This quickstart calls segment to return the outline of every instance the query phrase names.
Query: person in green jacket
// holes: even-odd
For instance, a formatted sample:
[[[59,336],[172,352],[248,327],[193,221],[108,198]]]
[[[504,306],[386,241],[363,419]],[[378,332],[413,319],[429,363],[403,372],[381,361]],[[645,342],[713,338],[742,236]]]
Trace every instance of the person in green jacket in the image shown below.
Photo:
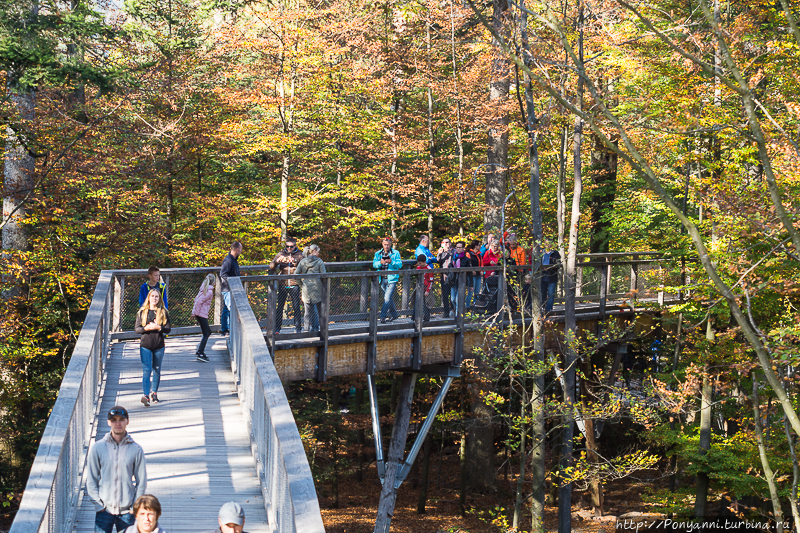
[[[373,261],[373,266],[376,270],[383,271],[399,271],[402,267],[403,263],[399,252],[392,247],[393,243],[391,237],[385,237],[382,242],[382,249],[376,252]],[[381,276],[379,281],[384,292],[384,303],[381,310],[381,323],[385,323],[387,319],[387,315],[390,315],[389,321],[396,320],[399,316],[394,303],[394,295],[399,277],[398,273],[385,276]]]
[[[319,331],[320,327],[319,316],[320,318],[320,307],[322,299],[322,283],[320,278],[300,279],[301,289],[301,298],[304,304],[305,312],[305,322],[311,331]],[[312,244],[307,247],[305,256],[298,264],[294,274],[321,274],[327,272],[323,260],[319,257],[320,249],[316,244]]]

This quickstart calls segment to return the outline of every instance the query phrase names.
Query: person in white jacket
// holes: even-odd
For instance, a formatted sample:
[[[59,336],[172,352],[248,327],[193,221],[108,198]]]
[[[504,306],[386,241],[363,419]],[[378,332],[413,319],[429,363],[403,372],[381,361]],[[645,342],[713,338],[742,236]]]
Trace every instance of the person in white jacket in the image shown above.
[[[131,438],[126,429],[129,422],[128,412],[124,407],[116,406],[109,410],[107,418],[110,432],[92,446],[88,458],[88,476],[86,492],[96,506],[95,529],[96,533],[111,533],[114,527],[120,533],[135,523],[133,507],[135,501],[146,493],[146,469],[143,449]]]

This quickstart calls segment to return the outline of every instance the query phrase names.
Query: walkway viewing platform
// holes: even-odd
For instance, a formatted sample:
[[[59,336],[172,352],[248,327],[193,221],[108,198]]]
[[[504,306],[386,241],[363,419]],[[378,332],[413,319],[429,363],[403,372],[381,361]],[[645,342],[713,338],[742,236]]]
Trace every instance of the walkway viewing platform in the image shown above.
[[[171,533],[192,532],[214,529],[217,525],[217,514],[220,504],[229,501],[239,502],[244,508],[248,533],[266,533],[272,531],[268,524],[264,502],[251,449],[247,425],[237,393],[225,339],[215,334],[206,349],[211,361],[207,363],[197,362],[194,355],[199,336],[168,337],[159,390],[159,403],[146,407],[140,403],[142,376],[138,342],[124,342],[113,344],[106,368],[99,409],[94,424],[97,440],[109,431],[105,415],[113,405],[124,405],[130,413],[129,435],[144,449],[147,466],[147,492],[159,498],[163,513],[158,524]],[[73,529],[77,533],[94,533],[95,507],[83,490]]]
[[[483,331],[491,324],[507,327],[530,323],[525,284],[530,267],[411,270],[408,264],[398,272],[394,291],[380,284],[384,273],[371,271],[371,262],[328,264],[328,273],[320,275],[269,276],[264,265],[242,266],[242,278],[231,278],[230,337],[214,335],[207,350],[211,363],[196,362],[193,355],[200,331],[191,316],[192,302],[206,274],[219,272],[218,267],[162,270],[173,328],[168,339],[158,403],[146,409],[141,403],[141,371],[138,336],[132,332],[141,284],[146,280],[146,270],[103,271],[41,442],[11,533],[93,531],[94,508],[85,496],[85,466],[89,446],[108,431],[104,414],[116,403],[130,409],[129,431],[146,453],[149,492],[160,499],[164,510],[160,524],[170,532],[199,531],[215,528],[219,505],[233,499],[244,506],[248,532],[324,532],[310,466],[282,384],[288,381],[366,373],[371,397],[375,397],[375,373],[388,370],[444,376],[444,383],[396,484],[406,475],[453,378],[459,375],[462,358],[484,342]],[[583,328],[613,316],[625,320],[682,298],[676,287],[683,285],[676,263],[645,252],[579,256],[577,318]],[[318,331],[310,331],[296,284],[314,277],[322,282]],[[223,299],[218,284],[210,321],[218,333]],[[563,298],[559,296],[549,320],[563,322]],[[382,442],[375,442],[379,474],[383,480]],[[380,435],[377,403],[371,398],[373,426]],[[380,320],[386,301],[387,321]],[[493,281],[485,278],[494,269]]]

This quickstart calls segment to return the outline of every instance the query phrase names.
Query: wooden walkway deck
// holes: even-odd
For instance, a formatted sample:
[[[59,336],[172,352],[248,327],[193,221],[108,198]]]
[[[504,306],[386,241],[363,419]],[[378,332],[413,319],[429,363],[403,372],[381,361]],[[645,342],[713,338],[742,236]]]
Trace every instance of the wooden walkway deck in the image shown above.
[[[266,533],[272,531],[268,526],[263,498],[256,474],[247,427],[234,385],[226,343],[220,335],[213,335],[206,350],[211,363],[196,362],[194,355],[199,336],[168,337],[159,393],[160,402],[146,409],[140,401],[142,372],[137,341],[114,343],[106,370],[100,410],[95,424],[96,438],[102,438],[108,431],[106,412],[116,404],[126,407],[130,415],[129,434],[144,448],[148,475],[147,492],[156,496],[162,505],[162,516],[158,524],[170,533],[195,532],[217,528],[217,512],[223,503],[231,500],[240,503],[245,511],[247,532]],[[73,531],[83,533],[94,533],[94,507],[82,488],[81,502]]]

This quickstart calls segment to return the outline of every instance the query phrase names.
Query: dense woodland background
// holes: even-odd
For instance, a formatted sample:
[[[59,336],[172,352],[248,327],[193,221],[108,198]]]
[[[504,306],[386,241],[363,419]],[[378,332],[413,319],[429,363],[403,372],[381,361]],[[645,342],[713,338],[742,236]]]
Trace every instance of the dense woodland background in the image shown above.
[[[320,246],[326,262],[371,258],[383,236],[392,235],[408,259],[420,235],[474,238],[503,224],[515,229],[526,247],[559,246],[565,259],[565,291],[574,293],[574,253],[653,250],[684,259],[687,301],[668,310],[653,309],[654,328],[639,333],[639,351],[648,351],[658,338],[657,365],[636,365],[631,386],[603,383],[611,362],[600,349],[607,340],[576,331],[569,321],[561,350],[535,343],[520,349],[498,334],[494,351],[472,364],[450,396],[426,449],[434,454],[401,490],[401,501],[419,493],[423,511],[430,483],[440,521],[419,527],[395,516],[395,530],[570,529],[571,511],[586,507],[595,515],[632,509],[684,516],[736,513],[797,519],[798,366],[800,238],[796,229],[800,183],[800,10],[789,0],[685,0],[435,1],[346,1],[128,0],[124,5],[50,0],[0,0],[0,66],[6,89],[0,108],[5,134],[0,311],[0,497],[5,513],[16,505],[99,273],[104,268],[174,267],[219,264],[233,239],[244,242],[243,264],[267,263],[287,233]],[[330,531],[370,531],[377,500],[362,379],[301,384],[290,389]],[[554,369],[576,369],[581,383],[577,398],[555,379]],[[573,429],[574,418],[605,422],[595,443]],[[363,479],[376,501],[340,497],[340,489]],[[399,378],[388,376],[381,382],[385,404],[395,403]],[[438,384],[419,384],[414,412],[419,413]],[[361,508],[359,520],[345,521],[347,507]],[[602,492],[636,486],[616,500]],[[439,480],[427,473],[439,452]],[[547,327],[538,322],[532,336],[540,340]]]

